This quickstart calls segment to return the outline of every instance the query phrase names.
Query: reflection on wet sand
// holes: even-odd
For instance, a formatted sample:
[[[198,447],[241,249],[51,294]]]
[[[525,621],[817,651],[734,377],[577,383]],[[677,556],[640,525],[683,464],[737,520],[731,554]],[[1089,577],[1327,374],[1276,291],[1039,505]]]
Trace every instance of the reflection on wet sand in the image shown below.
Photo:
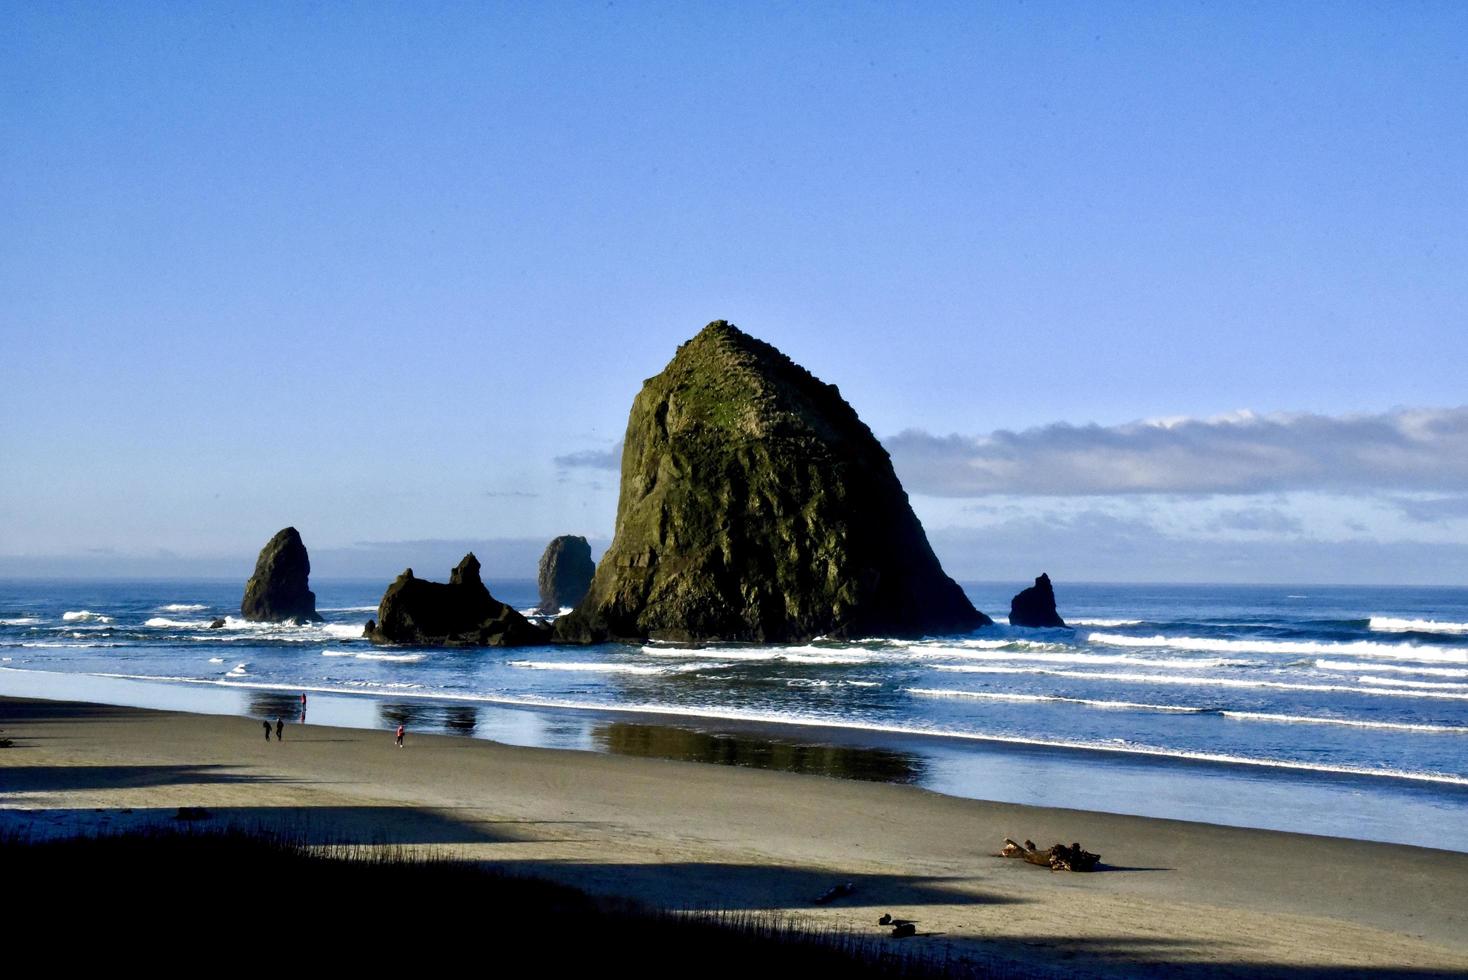
[[[300,695],[287,694],[276,691],[253,691],[249,694],[248,711],[251,716],[272,719],[280,718],[289,723],[293,722],[304,721],[304,715],[301,708]]]
[[[458,735],[473,736],[478,726],[478,711],[474,706],[460,705],[440,705],[416,703],[384,702],[378,705],[379,715],[387,727],[395,727],[400,724],[411,730],[422,732],[429,731]]]
[[[667,726],[614,722],[596,726],[590,734],[599,749],[618,754],[760,768],[849,779],[910,784],[919,782],[925,774],[926,762],[918,755],[886,749],[796,742],[720,732],[709,732]]]

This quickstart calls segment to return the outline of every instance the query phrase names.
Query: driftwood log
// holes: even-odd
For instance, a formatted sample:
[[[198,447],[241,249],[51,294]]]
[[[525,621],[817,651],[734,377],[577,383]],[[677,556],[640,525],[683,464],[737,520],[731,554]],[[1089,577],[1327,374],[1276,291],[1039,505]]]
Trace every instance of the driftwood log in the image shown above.
[[[1078,842],[1067,845],[1058,843],[1047,849],[1038,849],[1030,839],[1020,844],[1006,837],[1004,846],[1000,853],[1002,857],[1020,858],[1031,864],[1048,867],[1053,871],[1064,871],[1087,872],[1094,871],[1100,859],[1099,855],[1084,850]]]

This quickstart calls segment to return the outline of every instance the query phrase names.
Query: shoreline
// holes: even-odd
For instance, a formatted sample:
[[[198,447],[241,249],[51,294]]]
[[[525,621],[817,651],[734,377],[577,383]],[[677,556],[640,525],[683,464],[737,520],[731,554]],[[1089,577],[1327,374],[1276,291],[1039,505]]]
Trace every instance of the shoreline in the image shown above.
[[[389,716],[416,729],[530,747],[558,748],[808,772],[808,751],[789,766],[790,749],[840,751],[818,774],[913,785],[960,798],[1045,806],[1072,806],[1093,811],[1468,851],[1468,786],[1363,774],[1021,740],[994,739],[815,721],[807,723],[623,707],[381,691],[343,691],[309,686],[312,722],[361,729],[379,728]],[[243,717],[295,715],[293,686],[28,670],[0,667],[0,695],[90,701],[124,706]],[[628,740],[623,729],[639,727],[653,733]],[[718,744],[689,744],[702,738]]]
[[[1190,970],[1216,975],[1307,967],[1349,970],[1468,970],[1468,855],[1449,851],[1069,809],[960,799],[912,786],[559,749],[517,747],[482,739],[410,734],[407,749],[395,750],[388,731],[291,724],[284,742],[263,743],[257,719],[0,697],[0,726],[15,745],[0,751],[0,822],[44,833],[123,829],[169,819],[179,806],[203,806],[223,825],[310,827],[319,839],[417,846],[672,908],[758,908],[868,931],[882,911],[917,919],[963,955],[1033,970],[1084,970],[1113,975]],[[1004,838],[1079,841],[1111,868],[1096,874],[1056,874],[993,856]],[[854,896],[824,907],[810,900],[835,882],[856,881]]]

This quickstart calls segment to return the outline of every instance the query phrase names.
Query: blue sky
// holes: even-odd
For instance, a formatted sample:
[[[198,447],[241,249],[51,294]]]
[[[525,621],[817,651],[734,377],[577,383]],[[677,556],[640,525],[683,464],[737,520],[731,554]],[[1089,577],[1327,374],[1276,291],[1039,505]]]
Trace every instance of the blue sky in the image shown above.
[[[503,576],[554,533],[611,534],[617,474],[564,459],[614,450],[638,385],[709,319],[727,317],[837,385],[889,448],[946,565],[961,578],[1059,577],[1148,580],[1463,582],[1468,572],[1468,487],[1463,468],[1468,311],[1468,8],[1460,4],[741,4],[141,4],[11,6],[0,35],[0,574],[248,572],[256,548],[285,523],[300,527],[322,573],[381,575],[472,541]]]

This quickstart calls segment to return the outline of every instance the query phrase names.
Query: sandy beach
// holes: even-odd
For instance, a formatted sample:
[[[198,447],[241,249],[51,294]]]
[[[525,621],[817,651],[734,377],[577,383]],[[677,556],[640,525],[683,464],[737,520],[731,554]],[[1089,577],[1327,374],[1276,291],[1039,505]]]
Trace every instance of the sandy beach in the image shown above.
[[[958,799],[908,787],[718,766],[501,745],[481,740],[409,734],[405,749],[395,749],[390,732],[289,725],[283,742],[265,742],[259,721],[74,703],[2,699],[0,727],[13,746],[0,751],[0,829],[42,835],[115,830],[168,821],[179,806],[206,807],[213,825],[286,828],[321,842],[387,843],[428,848],[576,885],[594,893],[629,896],[672,908],[767,909],[871,932],[883,911],[914,920],[925,935],[904,942],[945,944],[977,963],[1064,974],[1123,975],[1184,970],[1206,974],[1468,971],[1468,854],[1163,820]],[[1102,855],[1107,870],[1092,875],[1055,873],[993,856],[1006,836],[1047,844],[1075,840]],[[823,906],[813,898],[844,880],[856,884],[853,894]]]

